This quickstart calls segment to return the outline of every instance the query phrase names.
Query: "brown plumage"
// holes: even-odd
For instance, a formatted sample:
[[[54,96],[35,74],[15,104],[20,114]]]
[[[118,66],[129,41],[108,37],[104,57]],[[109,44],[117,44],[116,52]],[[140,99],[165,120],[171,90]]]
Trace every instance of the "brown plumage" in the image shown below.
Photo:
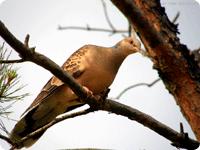
[[[108,48],[91,45],[84,46],[71,55],[67,61],[63,64],[62,69],[72,76],[83,86],[88,88],[94,95],[98,95],[111,85],[117,73],[119,68],[123,61],[128,55],[140,51],[140,43],[137,39],[133,38],[127,38],[117,43],[115,46]],[[45,125],[51,121],[59,115],[81,106],[85,104],[76,96],[72,90],[56,77],[54,75],[47,83],[43,88],[32,104],[27,109],[23,114],[24,116],[15,126],[11,133],[10,137],[15,140],[19,140],[27,135],[32,132]],[[35,143],[42,135],[42,133],[31,138],[24,142],[19,148],[25,147],[29,147]]]

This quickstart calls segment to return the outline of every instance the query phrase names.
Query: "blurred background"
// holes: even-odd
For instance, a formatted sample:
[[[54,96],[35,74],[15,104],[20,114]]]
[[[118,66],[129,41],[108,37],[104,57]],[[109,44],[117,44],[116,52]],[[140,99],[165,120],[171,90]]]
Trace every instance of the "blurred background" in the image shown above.
[[[0,6],[0,19],[16,38],[23,42],[27,34],[30,34],[29,47],[36,46],[36,51],[45,55],[61,66],[72,53],[84,45],[90,44],[107,47],[111,47],[128,35],[127,33],[121,34],[115,34],[104,32],[77,30],[70,29],[66,30],[58,30],[58,26],[65,27],[73,26],[97,28],[111,29],[106,19],[102,3],[100,0],[41,0],[4,0]],[[46,131],[40,140],[29,149],[31,150],[42,149],[44,150],[53,149],[90,148],[115,149],[119,150],[123,149],[154,150],[152,149],[175,150],[177,149],[171,146],[171,142],[151,130],[136,122],[121,116],[101,111],[66,120],[57,124]],[[164,124],[179,132],[180,130],[180,122],[182,122],[184,127],[184,131],[188,133],[191,138],[196,139],[190,127],[180,111],[179,107],[176,103],[174,99],[165,88],[161,80],[151,87],[142,86],[129,90],[117,101],[137,109],[153,117]],[[200,22],[199,18],[200,14],[200,8],[198,2],[193,0],[161,0],[161,5],[166,8],[166,13],[171,21],[179,11],[180,15],[176,23],[178,24],[180,42],[187,45],[190,50],[197,49],[200,45],[200,29],[199,31]],[[130,56],[126,59],[120,69],[114,82],[111,87],[111,91],[109,97],[116,97],[127,87],[140,83],[151,83],[159,78],[157,71],[152,68],[153,64],[149,58],[145,57],[138,53]],[[32,102],[45,84],[53,76],[50,72],[30,62],[15,64],[12,68],[18,68],[18,72],[21,77],[17,86],[28,85],[17,93],[21,94],[29,92],[31,95],[23,100],[16,103],[9,110],[14,112],[8,117],[14,119],[19,120],[21,115]],[[106,5],[109,18],[116,30],[128,30],[128,21],[114,5],[109,0],[105,0]],[[16,123],[10,119],[2,119],[8,131],[11,131]],[[0,139],[0,146],[4,149],[8,149],[11,147],[4,141]],[[9,59],[19,59],[18,54],[14,51]],[[8,51],[12,50],[8,44],[4,44]],[[5,41],[0,37],[0,46]],[[87,105],[76,110],[81,110],[88,107]],[[0,134],[4,134],[2,130]]]

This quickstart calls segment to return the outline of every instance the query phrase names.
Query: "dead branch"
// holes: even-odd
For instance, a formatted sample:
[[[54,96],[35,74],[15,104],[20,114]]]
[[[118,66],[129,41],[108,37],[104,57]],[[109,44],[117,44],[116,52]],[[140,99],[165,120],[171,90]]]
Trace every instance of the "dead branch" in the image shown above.
[[[16,143],[8,137],[4,136],[0,134],[0,139],[2,139],[8,142],[9,144],[14,145]]]
[[[87,23],[87,27],[81,27],[75,26],[63,27],[59,26],[58,29],[58,30],[71,29],[81,30],[94,31],[107,32],[112,33],[110,36],[116,33],[129,33],[129,38],[130,36],[130,27],[129,30],[116,30],[110,20],[108,16],[108,15],[105,2],[103,1],[105,0],[101,0],[102,3],[105,16],[108,23],[111,28],[111,29],[95,28],[91,28]]]
[[[111,98],[114,99],[119,99],[123,94],[129,90],[138,86],[140,86],[144,85],[150,87],[152,86],[159,81],[160,81],[160,78],[158,78],[158,79],[149,84],[147,83],[141,83],[133,85],[123,90],[116,98]]]
[[[0,63],[18,63],[25,62],[25,60],[21,59],[17,60],[0,60]]]
[[[108,16],[105,2],[103,1],[105,0],[101,0],[102,4],[103,4],[103,8],[105,15],[107,21],[112,30],[115,31],[116,30],[112,24]]]
[[[177,13],[172,21],[172,23],[175,23],[180,15],[180,12],[177,12]]]
[[[87,27],[72,26],[64,27],[59,26],[58,29],[58,30],[73,29],[80,30],[95,31],[105,32],[114,33],[128,33],[128,31],[126,30],[115,30],[109,29],[97,28],[93,28],[89,27],[89,25],[87,25]]]
[[[32,137],[42,132],[43,132],[52,126],[66,119],[72,118],[83,115],[87,114],[91,112],[93,112],[93,110],[89,108],[90,109],[88,109],[81,111],[70,114],[65,115],[57,118],[52,121],[44,126],[31,133],[24,137],[19,141],[17,142],[19,143],[9,143],[13,145],[11,149],[9,150],[14,150],[16,148],[22,143]]]

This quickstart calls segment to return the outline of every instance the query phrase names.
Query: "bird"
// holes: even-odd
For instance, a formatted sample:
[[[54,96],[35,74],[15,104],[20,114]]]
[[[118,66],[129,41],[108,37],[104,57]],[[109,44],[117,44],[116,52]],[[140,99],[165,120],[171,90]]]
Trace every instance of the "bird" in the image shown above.
[[[91,45],[86,45],[82,47],[72,54],[67,60],[61,67],[64,71],[73,77],[87,92],[91,92],[95,96],[99,96],[107,88],[112,84],[119,69],[122,63],[128,55],[141,51],[141,45],[139,41],[134,37],[127,37],[111,47],[106,47]],[[71,89],[55,76],[53,76],[46,84],[36,98],[32,103],[25,111],[22,116],[22,119],[17,123],[13,129],[10,134],[10,139],[11,139],[17,142],[24,137],[42,127],[57,117],[57,116],[84,105],[85,104]],[[26,147],[27,148],[31,146],[43,135],[45,131],[32,137],[20,144],[18,148]]]

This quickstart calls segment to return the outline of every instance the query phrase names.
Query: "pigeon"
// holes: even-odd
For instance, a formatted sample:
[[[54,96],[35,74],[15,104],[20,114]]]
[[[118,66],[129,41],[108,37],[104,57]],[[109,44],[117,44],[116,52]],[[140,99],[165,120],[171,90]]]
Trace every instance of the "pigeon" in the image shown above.
[[[92,45],[86,45],[82,47],[72,54],[63,65],[61,68],[67,73],[75,78],[76,81],[82,85],[85,90],[91,92],[94,96],[98,96],[113,83],[115,77],[122,63],[128,55],[138,52],[140,52],[140,42],[136,38],[128,37],[119,42],[115,45],[111,47],[104,47]],[[10,137],[13,140],[18,141],[24,137],[42,127],[50,122],[57,117],[57,116],[84,105],[85,104],[71,89],[55,76],[53,76],[46,84],[33,102],[26,110],[23,114],[22,119],[16,124],[14,128],[11,132]],[[20,144],[18,148],[27,147],[27,148],[31,146],[43,135],[45,131],[32,137]]]

